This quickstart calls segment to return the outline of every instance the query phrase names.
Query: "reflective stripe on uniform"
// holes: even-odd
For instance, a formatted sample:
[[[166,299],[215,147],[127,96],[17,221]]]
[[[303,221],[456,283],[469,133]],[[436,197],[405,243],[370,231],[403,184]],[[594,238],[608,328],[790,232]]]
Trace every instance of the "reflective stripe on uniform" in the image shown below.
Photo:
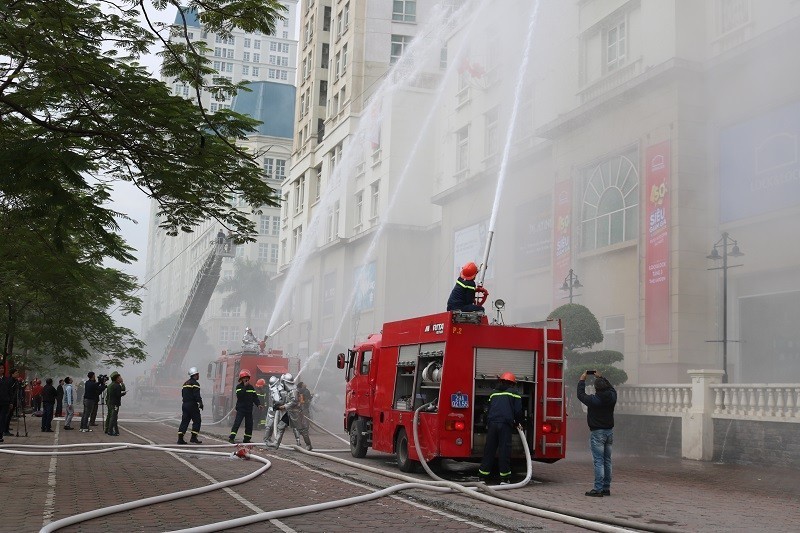
[[[464,283],[457,279],[456,282],[458,285],[465,289],[472,290],[476,290],[476,286],[468,285]]]
[[[492,398],[496,396],[510,396],[514,398],[521,399],[521,396],[510,392],[495,392],[490,395],[489,400],[491,401]]]

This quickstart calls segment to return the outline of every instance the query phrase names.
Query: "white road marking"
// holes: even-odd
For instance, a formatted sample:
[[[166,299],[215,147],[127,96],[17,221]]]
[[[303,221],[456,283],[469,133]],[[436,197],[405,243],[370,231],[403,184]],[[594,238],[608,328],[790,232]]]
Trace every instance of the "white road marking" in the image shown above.
[[[222,489],[242,504],[256,513],[262,513],[266,512],[228,487]],[[173,452],[167,452],[171,455],[197,473],[212,483],[218,483],[219,481],[215,479],[189,462]],[[274,519],[268,521],[286,533],[298,533],[280,520]],[[147,442],[154,445],[156,443],[124,427],[122,429]],[[207,434],[205,438],[210,438]]]
[[[419,508],[442,516],[455,521],[462,522],[480,529],[493,532],[502,531],[479,524],[471,521],[431,507],[426,505],[411,501],[402,496],[394,495],[390,495],[389,497]],[[356,486],[371,492],[375,492],[375,488],[341,477],[317,470],[297,461],[271,454],[265,454],[271,459],[277,459],[294,464],[313,473],[321,475]]]
[[[56,476],[57,456],[53,455],[51,458],[48,471],[48,488],[43,509],[43,527],[51,523],[55,512],[55,500]],[[60,425],[56,424],[56,429],[54,435],[54,444],[58,446],[59,436],[59,431]]]

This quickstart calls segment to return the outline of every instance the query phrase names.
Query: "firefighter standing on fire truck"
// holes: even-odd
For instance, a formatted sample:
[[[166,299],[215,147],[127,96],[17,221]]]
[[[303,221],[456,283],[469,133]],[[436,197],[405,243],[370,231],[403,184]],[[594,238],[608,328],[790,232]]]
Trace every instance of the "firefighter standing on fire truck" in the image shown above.
[[[483,292],[482,288],[478,289],[475,280],[479,270],[478,266],[473,262],[469,262],[463,266],[449,297],[447,304],[447,311],[484,311],[484,307],[475,304],[475,295],[477,291]]]
[[[497,453],[501,484],[510,483],[511,469],[510,459],[512,443],[512,430],[516,427],[520,427],[523,420],[523,413],[521,396],[515,392],[509,390],[516,382],[515,374],[506,372],[501,375],[495,391],[489,396],[489,407],[487,417],[487,433],[482,462],[478,472],[481,480],[486,481],[489,477],[495,461],[495,454]]]
[[[182,419],[179,427],[177,444],[184,445],[188,443],[184,440],[184,435],[188,427],[190,419],[192,422],[192,426],[190,443],[197,444],[203,443],[198,438],[201,425],[201,416],[200,412],[203,408],[203,403],[200,391],[200,386],[198,381],[199,375],[199,370],[195,367],[191,367],[188,371],[189,379],[182,385]]]
[[[230,443],[234,443],[242,420],[245,422],[244,443],[250,443],[253,429],[253,406],[259,406],[260,402],[255,388],[249,382],[251,376],[249,371],[245,369],[240,372],[239,377],[239,384],[236,389],[236,395],[237,399],[236,408],[236,416],[228,439]]]

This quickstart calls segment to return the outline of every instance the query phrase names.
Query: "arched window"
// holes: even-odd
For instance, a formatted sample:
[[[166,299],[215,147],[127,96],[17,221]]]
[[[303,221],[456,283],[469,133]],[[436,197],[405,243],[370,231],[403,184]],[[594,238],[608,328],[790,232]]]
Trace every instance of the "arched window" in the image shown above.
[[[582,221],[581,234],[583,251],[589,251],[637,238],[639,213],[638,209],[639,197],[638,189],[639,177],[636,151],[610,158],[585,171],[585,186],[582,205]]]

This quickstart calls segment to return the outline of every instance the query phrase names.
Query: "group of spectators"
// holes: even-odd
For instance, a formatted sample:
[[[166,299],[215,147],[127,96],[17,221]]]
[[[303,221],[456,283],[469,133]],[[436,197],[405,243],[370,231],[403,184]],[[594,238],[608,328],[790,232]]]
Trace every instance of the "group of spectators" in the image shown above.
[[[98,376],[93,372],[88,373],[86,381],[74,387],[72,378],[68,376],[59,380],[57,388],[53,378],[46,378],[44,386],[37,377],[25,385],[17,370],[12,370],[9,376],[0,376],[0,442],[3,442],[3,436],[10,436],[10,422],[15,412],[26,407],[26,395],[30,400],[30,406],[36,415],[41,415],[41,432],[52,432],[52,422],[54,418],[64,416],[64,430],[73,430],[72,422],[78,403],[82,402],[80,425],[80,432],[92,432],[91,426],[99,426],[96,422],[98,407],[104,392],[108,414],[105,421],[104,432],[112,437],[119,434],[117,423],[119,409],[121,405],[121,398],[125,393],[125,387],[122,376],[117,372],[112,372],[111,376]]]

